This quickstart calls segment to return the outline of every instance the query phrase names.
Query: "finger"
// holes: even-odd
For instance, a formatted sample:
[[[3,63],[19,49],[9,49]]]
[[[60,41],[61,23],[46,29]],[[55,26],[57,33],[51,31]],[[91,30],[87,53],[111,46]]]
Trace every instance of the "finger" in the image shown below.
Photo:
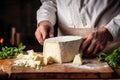
[[[44,41],[42,35],[42,34],[40,34],[39,39],[38,43],[39,42],[42,46]]]
[[[43,45],[43,40],[41,32],[38,31],[40,30],[36,30],[35,35],[38,42],[42,45]]]
[[[89,38],[85,39],[81,45],[81,49],[80,50],[84,52],[87,48],[91,42],[92,39],[88,37]]]
[[[100,51],[100,46],[98,45],[97,44],[92,54],[95,55]]]
[[[83,38],[83,42],[88,38],[86,37],[87,38]]]
[[[41,36],[43,40],[43,42],[46,38],[48,34],[46,30],[47,29],[43,29],[42,31],[41,29]]]
[[[105,47],[107,45],[102,45],[101,43],[100,48],[101,52]]]
[[[87,54],[91,54],[92,52],[93,50],[94,52],[94,48],[96,47],[96,40],[94,38],[87,50]]]
[[[50,28],[49,37],[54,37],[54,28],[52,27]]]
[[[83,38],[82,41],[82,43],[80,45],[79,51],[82,51],[82,47],[83,43],[86,39],[87,38]]]

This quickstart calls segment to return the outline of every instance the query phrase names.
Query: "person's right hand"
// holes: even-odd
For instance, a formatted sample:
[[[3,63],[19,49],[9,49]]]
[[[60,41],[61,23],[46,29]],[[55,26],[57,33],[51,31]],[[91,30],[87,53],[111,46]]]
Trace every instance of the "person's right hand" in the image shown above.
[[[54,29],[52,25],[49,21],[44,21],[40,22],[35,32],[35,34],[36,38],[41,45],[43,45],[43,43],[47,36],[48,37],[54,37]]]

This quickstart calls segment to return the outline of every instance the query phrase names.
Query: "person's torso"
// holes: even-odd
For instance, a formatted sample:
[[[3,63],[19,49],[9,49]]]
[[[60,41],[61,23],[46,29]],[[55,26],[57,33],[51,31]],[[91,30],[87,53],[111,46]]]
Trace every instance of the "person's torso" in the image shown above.
[[[119,11],[120,11],[118,7],[120,7],[119,2],[120,4],[120,0],[56,0],[57,8],[57,13],[59,24],[61,24],[61,25],[73,28],[85,28],[98,27],[102,27],[109,23],[112,18],[117,15]]]
[[[56,0],[57,8],[58,24],[59,27],[58,32],[58,36],[65,35],[74,35],[83,36],[83,37],[90,33],[92,32],[90,31],[93,31],[96,27],[100,29],[107,25],[116,15],[120,13],[120,0]],[[120,41],[119,43],[120,38],[118,41],[113,42],[106,47],[104,51],[107,52],[109,52],[116,48],[118,46],[120,46]]]

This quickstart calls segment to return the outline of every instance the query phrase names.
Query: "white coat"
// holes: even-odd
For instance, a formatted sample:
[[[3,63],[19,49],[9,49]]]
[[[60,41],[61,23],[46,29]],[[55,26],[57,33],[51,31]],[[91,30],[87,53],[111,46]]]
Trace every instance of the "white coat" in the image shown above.
[[[88,34],[92,31],[96,29],[96,28],[99,29],[103,27],[107,28],[112,35],[114,40],[120,38],[120,0],[41,0],[42,4],[42,5],[39,10],[38,8],[37,15],[37,23],[38,23],[44,20],[48,20],[54,26],[56,22],[57,20],[58,22],[59,31],[58,29],[58,35],[79,35],[84,36]],[[112,45],[114,45],[119,43],[118,47],[119,45],[120,47],[120,42],[118,39],[117,43],[116,42]]]

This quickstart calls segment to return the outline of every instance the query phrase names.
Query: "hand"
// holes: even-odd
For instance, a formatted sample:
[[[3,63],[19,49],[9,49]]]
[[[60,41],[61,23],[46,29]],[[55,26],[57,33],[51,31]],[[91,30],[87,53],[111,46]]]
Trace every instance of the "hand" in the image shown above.
[[[35,35],[38,41],[42,46],[43,44],[43,43],[47,36],[49,37],[53,37],[54,35],[54,29],[50,22],[46,21],[41,21],[43,22],[40,22],[35,32]]]
[[[86,56],[91,55],[96,56],[96,54],[102,51],[105,47],[107,43],[107,42],[112,40],[112,36],[109,31],[105,28],[104,28],[100,30],[97,31],[99,32],[94,32],[85,37],[81,45],[80,50],[81,51],[83,52],[83,56]]]

